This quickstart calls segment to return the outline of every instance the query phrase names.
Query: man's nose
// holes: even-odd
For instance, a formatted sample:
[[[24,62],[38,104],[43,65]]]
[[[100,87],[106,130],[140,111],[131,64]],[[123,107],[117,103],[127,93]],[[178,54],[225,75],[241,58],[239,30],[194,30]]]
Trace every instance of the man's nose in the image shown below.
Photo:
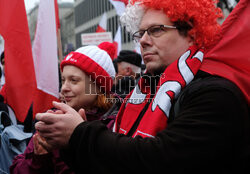
[[[140,44],[143,48],[144,47],[148,45],[152,45],[152,40],[150,36],[149,37],[147,30],[143,35],[141,39],[140,40]]]

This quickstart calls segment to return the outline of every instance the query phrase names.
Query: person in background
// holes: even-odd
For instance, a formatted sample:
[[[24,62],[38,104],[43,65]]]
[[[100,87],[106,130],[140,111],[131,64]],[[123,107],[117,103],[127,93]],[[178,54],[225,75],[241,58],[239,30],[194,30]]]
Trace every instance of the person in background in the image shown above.
[[[0,77],[1,79],[1,83],[0,81],[1,89],[2,87],[5,83],[5,75],[4,71],[5,61],[4,56],[5,58],[4,53],[3,51],[1,54],[1,64],[2,68],[1,66],[1,72],[2,72]]]
[[[116,115],[103,115],[107,112],[111,113],[118,108],[113,107],[113,103],[105,99],[113,98],[113,94],[109,93],[113,81],[112,77],[114,77],[115,71],[112,63],[113,51],[115,49],[114,45],[108,42],[104,42],[99,45],[99,47],[95,46],[88,46],[82,47],[73,52],[69,53],[61,63],[62,79],[62,86],[60,94],[61,100],[71,107],[80,112],[84,112],[86,115],[85,119],[89,121],[102,120],[111,130]],[[16,156],[10,169],[10,172],[14,174],[17,173],[33,174],[38,173],[73,173],[71,169],[62,161],[58,149],[50,152],[38,143],[45,140],[37,133],[36,133],[31,140],[28,146],[23,154]],[[48,113],[60,113],[60,111],[53,110],[49,110]],[[100,80],[97,76],[101,76]],[[83,110],[80,108],[86,108]]]
[[[231,12],[237,4],[240,1],[238,0],[219,0],[217,4],[217,8],[218,7],[222,10],[223,14],[223,18],[222,16],[218,21],[221,25],[224,22],[227,17]]]
[[[126,29],[133,33],[133,39],[140,43],[142,56],[148,73],[148,77],[142,77],[133,91],[128,95],[126,100],[121,107],[115,123],[114,133],[107,129],[104,124],[99,121],[93,122],[86,121],[70,107],[62,103],[54,103],[54,106],[65,114],[41,113],[36,115],[37,120],[36,128],[51,148],[60,148],[64,161],[78,173],[157,173],[180,174],[210,174],[216,172],[221,174],[250,173],[250,120],[248,110],[247,95],[243,94],[239,87],[227,79],[209,74],[201,69],[206,60],[203,53],[218,42],[220,30],[217,20],[222,14],[220,9],[215,6],[216,1],[212,0],[131,0],[127,6],[125,12],[121,17],[121,21],[126,24]],[[77,121],[68,121],[73,116]],[[237,57],[237,61],[242,57]]]
[[[239,1],[240,0],[219,0],[219,3],[218,1],[217,6],[223,10],[223,9],[227,9],[230,13],[236,5]]]
[[[117,67],[117,72],[113,87],[112,86],[112,91],[118,94],[121,98],[125,98],[134,88],[138,81],[141,76],[141,64],[142,60],[141,55],[135,52],[128,50],[121,50],[119,54],[117,58],[118,59],[115,59]]]

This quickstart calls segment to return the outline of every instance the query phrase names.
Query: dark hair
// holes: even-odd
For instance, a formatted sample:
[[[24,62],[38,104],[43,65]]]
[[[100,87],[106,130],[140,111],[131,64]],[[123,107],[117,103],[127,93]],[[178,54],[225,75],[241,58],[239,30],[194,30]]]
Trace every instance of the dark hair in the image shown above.
[[[192,24],[193,26],[192,22],[188,22],[190,23],[183,21],[177,21],[175,22],[174,23],[174,27],[175,25],[177,29],[181,35],[186,37],[187,35],[188,37],[188,32],[193,28]]]

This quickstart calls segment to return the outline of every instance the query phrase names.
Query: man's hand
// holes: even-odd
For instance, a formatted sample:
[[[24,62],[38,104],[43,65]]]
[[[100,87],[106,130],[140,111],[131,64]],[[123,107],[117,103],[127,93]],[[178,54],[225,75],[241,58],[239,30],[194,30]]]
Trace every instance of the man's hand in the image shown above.
[[[35,124],[35,127],[39,133],[46,141],[46,143],[39,141],[45,148],[46,149],[51,149],[51,146],[53,149],[58,148],[65,148],[68,144],[70,138],[75,128],[86,119],[86,116],[84,110],[82,109],[79,110],[79,113],[69,106],[63,103],[53,102],[54,107],[59,110],[54,112],[50,111],[46,113],[39,113],[36,115],[36,119],[40,121]]]

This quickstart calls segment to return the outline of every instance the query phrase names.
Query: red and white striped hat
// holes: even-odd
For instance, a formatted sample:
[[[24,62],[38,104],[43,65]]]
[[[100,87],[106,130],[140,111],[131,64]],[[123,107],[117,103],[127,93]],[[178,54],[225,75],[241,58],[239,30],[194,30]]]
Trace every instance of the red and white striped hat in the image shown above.
[[[113,79],[115,76],[115,71],[112,59],[114,59],[115,49],[115,48],[114,44],[108,42],[104,42],[97,46],[85,46],[80,48],[75,51],[68,54],[61,63],[61,71],[63,71],[63,67],[66,65],[71,65],[75,66],[79,68],[87,74],[91,76],[92,80],[94,80],[101,90],[103,92],[109,93],[113,84]]]

